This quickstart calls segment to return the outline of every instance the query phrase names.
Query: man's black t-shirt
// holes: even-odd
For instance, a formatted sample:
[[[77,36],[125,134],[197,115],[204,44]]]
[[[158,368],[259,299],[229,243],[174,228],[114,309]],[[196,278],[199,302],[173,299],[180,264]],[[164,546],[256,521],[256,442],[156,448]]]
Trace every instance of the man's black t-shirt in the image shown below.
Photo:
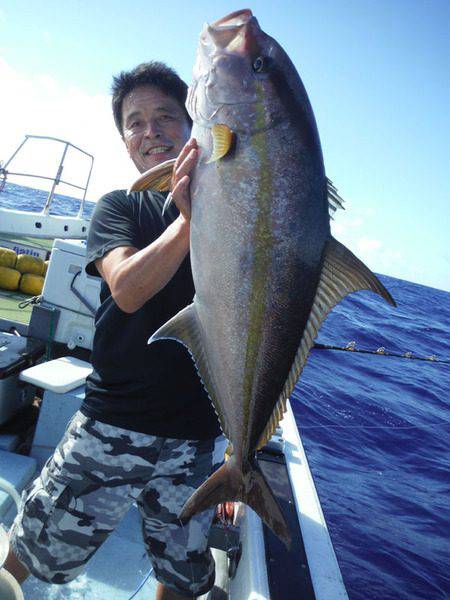
[[[182,439],[207,439],[219,434],[220,430],[215,412],[196,372],[194,364],[186,348],[176,341],[163,340],[147,345],[148,338],[164,323],[192,301],[194,290],[189,257],[187,257],[167,285],[140,309],[132,314],[123,312],[116,304],[106,283],[102,280],[101,305],[97,313],[95,323],[96,327],[92,355],[93,373],[87,378],[86,395],[81,411],[88,416],[119,427],[158,436]],[[142,249],[158,238],[179,213],[174,205],[162,215],[165,196],[157,192],[127,193],[119,190],[103,196],[97,204],[90,227],[87,246],[87,274],[99,275],[94,262],[115,247],[130,246]]]

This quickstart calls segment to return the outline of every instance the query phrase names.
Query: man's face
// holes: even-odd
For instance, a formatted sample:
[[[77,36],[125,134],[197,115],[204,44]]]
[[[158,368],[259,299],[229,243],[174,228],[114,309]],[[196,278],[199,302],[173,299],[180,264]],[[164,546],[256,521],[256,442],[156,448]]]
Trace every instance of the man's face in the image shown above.
[[[173,97],[169,96],[155,86],[145,85],[136,88],[126,95],[122,104],[123,139],[129,154],[140,174],[171,158],[176,158],[190,136],[190,127],[183,109]]]

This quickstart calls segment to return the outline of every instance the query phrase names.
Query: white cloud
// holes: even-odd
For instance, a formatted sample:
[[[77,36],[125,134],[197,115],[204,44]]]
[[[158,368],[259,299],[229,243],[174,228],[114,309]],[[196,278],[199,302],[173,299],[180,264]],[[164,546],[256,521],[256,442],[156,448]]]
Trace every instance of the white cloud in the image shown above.
[[[353,252],[361,260],[372,270],[380,273],[391,274],[395,274],[395,266],[401,262],[402,258],[399,253],[385,246],[382,240],[364,236],[368,228],[368,221],[373,218],[375,212],[373,208],[358,205],[349,201],[346,197],[345,207],[345,211],[338,211],[331,225],[333,235]]]
[[[351,209],[346,207],[346,213],[344,217],[339,211],[335,216],[334,219],[331,223],[332,230],[334,235],[338,237],[355,235],[358,230],[362,227],[364,221],[361,217],[355,216],[351,217]]]
[[[380,240],[362,237],[358,240],[357,244],[357,248],[358,252],[363,253],[370,253],[376,250],[380,249],[382,244]]]
[[[365,214],[347,198],[345,198],[344,210],[339,210],[335,213],[334,218],[331,222],[331,226],[332,234],[345,244],[351,239],[353,244],[357,236],[359,236],[359,230],[363,227]]]
[[[64,87],[50,75],[45,73],[36,74],[32,78],[21,75],[0,57],[0,80],[2,84],[2,92],[0,96],[0,113],[2,117],[2,133],[0,139],[0,159],[6,160],[20,143],[26,134],[46,135],[64,139],[94,155],[95,162],[87,197],[91,200],[96,200],[104,193],[117,188],[126,188],[136,176],[137,172],[128,157],[113,121],[109,95],[90,95],[75,87]],[[43,158],[36,155],[36,163]]]

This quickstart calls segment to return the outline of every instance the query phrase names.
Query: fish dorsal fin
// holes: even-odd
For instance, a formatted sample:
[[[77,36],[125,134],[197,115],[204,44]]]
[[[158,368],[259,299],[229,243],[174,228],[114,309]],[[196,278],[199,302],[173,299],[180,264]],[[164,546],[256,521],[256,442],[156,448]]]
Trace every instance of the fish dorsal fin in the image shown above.
[[[274,433],[286,409],[286,404],[305,365],[310,351],[321,325],[331,310],[346,296],[350,293],[361,290],[371,290],[386,299],[392,305],[397,306],[389,293],[378,279],[359,259],[342,244],[330,237],[325,248],[323,265],[319,282],[309,317],[293,364],[282,392],[258,444],[258,448],[264,446]]]
[[[162,192],[169,191],[170,187],[173,170],[176,159],[170,159],[152,168],[140,175],[138,179],[132,184],[128,191],[128,193],[135,191],[142,191],[152,189]]]
[[[330,218],[334,220],[334,215],[339,208],[345,210],[344,205],[344,199],[338,194],[337,189],[334,185],[331,180],[327,178],[326,180],[327,188],[327,192],[328,210]]]
[[[151,336],[148,342],[149,344],[158,340],[171,339],[182,343],[188,350],[193,360],[199,376],[212,402],[219,419],[221,427],[226,437],[229,438],[229,434],[227,421],[224,415],[220,413],[219,403],[215,401],[217,397],[214,375],[209,367],[205,350],[202,341],[202,328],[194,302],[183,309],[168,321]]]

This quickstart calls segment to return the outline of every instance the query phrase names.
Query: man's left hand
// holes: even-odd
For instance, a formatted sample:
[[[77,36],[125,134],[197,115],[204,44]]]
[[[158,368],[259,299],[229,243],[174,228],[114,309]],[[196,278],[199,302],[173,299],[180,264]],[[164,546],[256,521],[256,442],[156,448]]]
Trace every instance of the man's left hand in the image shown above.
[[[190,181],[190,175],[197,164],[198,156],[198,149],[196,140],[192,137],[184,146],[175,162],[172,178],[172,191],[171,193],[173,200],[178,208],[182,217],[189,223],[191,214]]]

